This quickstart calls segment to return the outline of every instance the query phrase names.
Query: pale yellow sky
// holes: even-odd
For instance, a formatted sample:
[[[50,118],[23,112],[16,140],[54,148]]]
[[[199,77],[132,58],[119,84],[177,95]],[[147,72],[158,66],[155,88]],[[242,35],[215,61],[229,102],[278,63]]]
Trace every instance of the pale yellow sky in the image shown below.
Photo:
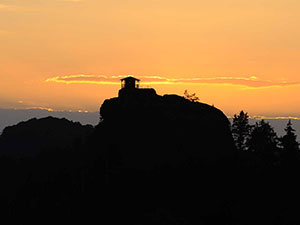
[[[222,109],[226,114],[231,115],[243,109],[254,115],[300,116],[300,103],[297,98],[300,94],[300,21],[300,2],[296,0],[212,0],[208,1],[194,0],[103,0],[0,0],[0,108],[15,108],[38,107],[51,108],[57,110],[79,110],[97,111],[105,98],[116,96],[120,85],[115,81],[111,85],[99,79],[98,75],[105,75],[108,80],[113,76],[132,74],[146,82],[150,75],[171,79],[180,79],[181,82],[161,82],[157,84],[149,82],[145,84],[155,88],[159,94],[172,93],[182,95],[186,89],[197,94],[202,101]],[[67,77],[74,75],[85,75],[75,82],[67,84],[67,78],[46,82],[46,80],[57,77]],[[82,83],[87,80],[94,82]],[[197,82],[190,81],[195,78]]]

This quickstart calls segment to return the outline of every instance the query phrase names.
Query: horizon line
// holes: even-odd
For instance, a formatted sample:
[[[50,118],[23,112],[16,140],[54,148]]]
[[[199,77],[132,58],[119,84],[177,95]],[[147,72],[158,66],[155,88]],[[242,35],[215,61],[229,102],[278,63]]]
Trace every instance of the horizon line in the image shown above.
[[[96,113],[99,114],[99,111],[91,111],[82,109],[74,110],[67,110],[69,109],[61,110],[44,107],[35,107],[15,108],[4,108],[0,107],[0,110],[11,110],[15,111],[34,110],[38,110],[51,113],[77,113],[88,114],[92,114]],[[300,116],[283,116],[279,115],[277,116],[259,115],[252,115],[254,116],[247,114],[249,115],[249,119],[262,120],[289,120],[287,119],[296,120],[300,120]],[[228,115],[224,113],[227,118],[229,119],[233,119],[234,115],[232,116]]]

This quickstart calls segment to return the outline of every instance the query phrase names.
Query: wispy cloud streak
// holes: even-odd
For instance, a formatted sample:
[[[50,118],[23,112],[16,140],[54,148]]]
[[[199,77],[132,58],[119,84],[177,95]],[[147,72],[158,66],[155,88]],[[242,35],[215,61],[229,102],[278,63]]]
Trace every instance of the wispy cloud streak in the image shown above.
[[[55,110],[51,108],[41,107],[27,107],[24,109],[35,109],[42,110],[50,112],[53,112]]]
[[[288,82],[284,81],[280,82],[275,82],[266,80],[262,80],[254,76],[248,77],[209,77],[187,78],[175,78],[177,79],[163,77],[159,76],[137,76],[141,81],[143,85],[160,84],[173,85],[178,84],[211,85],[234,85],[239,86],[250,89],[275,87],[296,86],[300,86],[300,82]],[[70,84],[75,83],[98,84],[119,84],[121,78],[127,77],[123,75],[117,76],[93,75],[71,75],[69,76],[59,76],[50,78],[45,81],[48,82],[53,82]]]
[[[292,116],[250,116],[251,119],[262,120],[262,119],[271,120],[290,120],[288,119],[293,120],[300,120],[300,117]]]
[[[0,4],[0,10],[8,10],[12,7],[10,5]]]
[[[1,4],[0,2],[0,11],[16,12],[31,11],[36,11],[37,9],[29,7],[19,6],[15,5]]]

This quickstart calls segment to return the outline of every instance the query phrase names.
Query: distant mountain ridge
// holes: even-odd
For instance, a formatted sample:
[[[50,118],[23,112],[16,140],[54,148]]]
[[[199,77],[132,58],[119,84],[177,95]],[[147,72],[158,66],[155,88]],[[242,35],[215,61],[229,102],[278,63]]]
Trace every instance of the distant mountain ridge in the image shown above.
[[[34,118],[24,122],[21,122],[16,125],[10,126],[5,128],[2,133],[0,137],[0,155],[17,155],[25,157],[32,157],[37,155],[42,151],[57,149],[63,149],[71,146],[76,141],[84,141],[85,138],[92,133],[94,129],[92,125],[87,125],[83,126],[78,122],[72,122],[66,119],[60,119],[52,117],[45,117],[47,118],[38,119]]]
[[[98,124],[99,122],[99,112],[79,112],[75,111],[71,112],[67,111],[50,111],[42,109],[4,109],[0,108],[0,134],[1,134],[4,128],[8,126],[16,125],[18,123],[22,121],[26,121],[30,119],[35,118],[39,119],[44,118],[50,116],[58,118],[65,118],[69,120],[79,122],[84,125],[89,124],[94,126]]]

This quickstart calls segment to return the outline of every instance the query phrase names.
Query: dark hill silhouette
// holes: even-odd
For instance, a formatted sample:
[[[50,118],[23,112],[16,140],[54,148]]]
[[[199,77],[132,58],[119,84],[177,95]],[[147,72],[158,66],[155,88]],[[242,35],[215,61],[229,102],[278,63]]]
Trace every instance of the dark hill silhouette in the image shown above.
[[[0,156],[6,155],[10,156],[27,157],[32,157],[36,156],[43,151],[46,151],[54,149],[63,149],[72,146],[75,142],[79,142],[83,141],[86,137],[92,133],[94,128],[90,125],[83,126],[77,122],[72,122],[66,119],[60,119],[52,117],[45,117],[47,118],[38,119],[34,118],[29,120],[25,122],[21,122],[17,125],[6,127],[0,137]]]
[[[90,125],[83,126],[79,123],[70,121],[66,119],[61,119],[50,117],[39,119],[33,119],[5,128],[0,138],[0,215],[4,222],[8,220],[7,224],[53,224],[59,217],[71,219],[70,214],[65,214],[66,210],[78,208],[77,201],[83,197],[82,187],[89,182],[83,180],[83,174],[89,166],[88,156],[86,144],[90,135],[94,132],[94,127]]]

